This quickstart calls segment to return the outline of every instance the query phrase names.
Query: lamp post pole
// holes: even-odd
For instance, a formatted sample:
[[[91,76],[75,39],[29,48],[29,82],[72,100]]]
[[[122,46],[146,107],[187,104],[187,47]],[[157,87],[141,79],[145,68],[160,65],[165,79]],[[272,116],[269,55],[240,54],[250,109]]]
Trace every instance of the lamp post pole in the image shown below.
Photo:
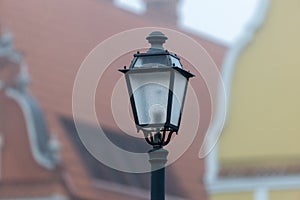
[[[154,148],[148,152],[149,156],[149,161],[151,165],[151,200],[164,200],[165,198],[165,165],[167,161],[167,159],[168,151],[162,148],[163,147]]]

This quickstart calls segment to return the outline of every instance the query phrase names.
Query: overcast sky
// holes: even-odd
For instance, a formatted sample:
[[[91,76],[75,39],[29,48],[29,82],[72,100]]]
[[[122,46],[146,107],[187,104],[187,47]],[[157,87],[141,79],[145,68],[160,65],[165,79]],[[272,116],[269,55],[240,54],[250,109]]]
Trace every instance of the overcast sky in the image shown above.
[[[245,26],[245,24],[251,20],[260,0],[184,0],[180,7],[180,12],[181,14],[180,19],[180,23],[184,26],[197,31],[210,35],[227,43],[232,43],[242,31]]]
[[[247,22],[252,19],[254,12],[257,8],[260,0],[181,0],[179,7],[179,22],[181,26],[186,28],[192,31],[195,31],[212,37],[225,43],[229,44],[233,43],[240,33],[241,33]],[[116,4],[120,5],[137,13],[141,13],[145,10],[145,6],[142,0],[115,0]]]

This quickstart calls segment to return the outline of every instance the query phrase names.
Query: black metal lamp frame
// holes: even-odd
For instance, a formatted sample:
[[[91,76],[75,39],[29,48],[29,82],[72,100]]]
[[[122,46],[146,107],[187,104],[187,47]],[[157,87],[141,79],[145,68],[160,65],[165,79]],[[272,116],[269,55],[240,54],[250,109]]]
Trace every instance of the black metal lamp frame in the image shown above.
[[[146,38],[152,46],[147,53],[142,53],[136,52],[129,68],[120,69],[119,71],[125,74],[126,81],[134,119],[138,133],[142,129],[145,139],[148,144],[152,145],[153,149],[148,152],[149,154],[151,166],[151,200],[165,200],[165,164],[167,161],[167,157],[168,151],[162,148],[170,142],[174,133],[178,134],[178,132],[180,125],[181,119],[189,78],[194,77],[190,72],[183,69],[178,56],[164,49],[162,45],[168,38],[162,33],[158,31],[154,31]],[[170,72],[170,77],[166,121],[164,124],[140,124],[137,112],[136,104],[130,82],[129,75],[141,73],[147,74],[152,72]],[[171,124],[172,110],[172,106],[174,94],[173,95],[175,76],[176,71],[187,79],[182,100],[178,122],[177,124]],[[138,59],[148,58],[151,62],[151,59],[156,62],[158,61],[158,56],[165,56],[164,63],[157,63],[157,66],[141,67],[136,66]],[[177,60],[174,64],[172,60],[173,59]]]

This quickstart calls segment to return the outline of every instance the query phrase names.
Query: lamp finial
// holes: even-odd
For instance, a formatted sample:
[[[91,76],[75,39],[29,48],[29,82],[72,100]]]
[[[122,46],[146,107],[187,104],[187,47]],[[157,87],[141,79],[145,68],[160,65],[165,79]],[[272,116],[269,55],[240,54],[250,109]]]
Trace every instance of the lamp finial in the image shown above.
[[[168,38],[161,32],[159,31],[153,31],[155,32],[151,32],[146,38],[151,45],[151,48],[147,51],[160,50],[164,50],[163,45]]]

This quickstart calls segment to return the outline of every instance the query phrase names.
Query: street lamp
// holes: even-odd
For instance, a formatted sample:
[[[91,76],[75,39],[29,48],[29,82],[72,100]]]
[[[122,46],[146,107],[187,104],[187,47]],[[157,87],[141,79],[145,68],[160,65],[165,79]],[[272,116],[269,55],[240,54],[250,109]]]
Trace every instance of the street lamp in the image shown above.
[[[164,169],[168,152],[162,147],[169,143],[174,133],[177,134],[180,126],[181,117],[189,78],[193,77],[194,75],[183,69],[180,59],[177,55],[168,51],[163,48],[163,44],[168,39],[165,35],[158,31],[154,31],[146,38],[151,45],[146,53],[136,52],[129,68],[120,69],[125,75],[133,115],[138,132],[142,131],[146,140],[153,148],[149,153],[151,168],[151,200],[164,200],[164,183],[165,171]]]

